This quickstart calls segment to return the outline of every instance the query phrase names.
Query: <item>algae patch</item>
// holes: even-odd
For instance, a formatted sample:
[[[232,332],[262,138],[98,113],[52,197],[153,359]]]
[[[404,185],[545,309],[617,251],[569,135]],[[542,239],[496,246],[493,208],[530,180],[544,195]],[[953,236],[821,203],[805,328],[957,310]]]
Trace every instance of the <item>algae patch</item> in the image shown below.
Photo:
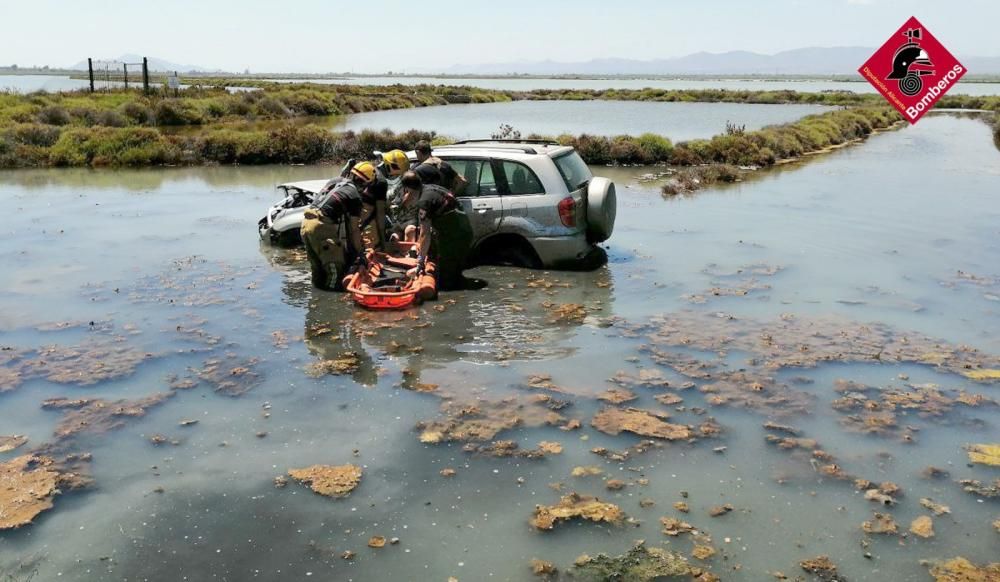
[[[664,421],[665,415],[645,410],[633,408],[626,408],[606,407],[597,413],[593,418],[591,424],[600,431],[611,435],[617,435],[624,431],[629,432],[642,436],[660,438],[668,440],[684,440],[692,438],[693,434],[690,428],[686,426],[668,423]]]
[[[817,557],[800,561],[800,567],[805,571],[814,575],[821,580],[825,582],[836,582],[844,579],[838,576],[837,567],[826,554]]]
[[[0,453],[8,452],[18,448],[28,442],[27,437],[20,435],[13,435],[9,436],[0,436]]]
[[[107,401],[102,399],[78,399],[56,398],[46,400],[42,404],[42,409],[64,410],[63,416],[57,425],[54,435],[59,439],[68,438],[83,432],[94,433],[102,433],[122,427],[128,420],[145,416],[147,409],[161,404],[173,396],[175,392],[165,392],[134,400]]]
[[[979,566],[962,557],[957,557],[946,561],[929,563],[930,568],[929,572],[936,582],[995,582],[1000,579],[1000,563],[993,563],[983,566]]]
[[[293,469],[288,471],[288,475],[297,481],[309,487],[315,492],[324,496],[338,498],[346,496],[359,485],[362,475],[362,468],[350,464],[339,466],[315,465],[301,469]]]
[[[557,522],[578,519],[615,524],[621,523],[625,516],[623,511],[614,504],[602,502],[594,497],[571,493],[562,497],[557,505],[549,506],[537,505],[530,524],[538,530],[552,530]]]
[[[85,486],[88,481],[77,474],[68,472],[58,465],[53,458],[29,453],[0,464],[0,530],[15,529],[31,523],[36,516],[53,507],[53,498],[61,493],[63,489],[71,489]]]
[[[1000,466],[1000,444],[975,444],[967,447],[968,458],[971,462],[991,466]]]
[[[933,522],[931,518],[927,516],[919,516],[911,522],[909,531],[915,535],[925,539],[934,537]]]
[[[625,554],[615,557],[600,554],[594,557],[584,556],[578,559],[570,571],[575,579],[594,581],[620,580],[633,582],[651,582],[655,580],[686,579],[701,575],[701,571],[692,567],[682,555],[658,547],[648,548],[640,541]],[[703,579],[707,580],[714,578],[708,577]]]

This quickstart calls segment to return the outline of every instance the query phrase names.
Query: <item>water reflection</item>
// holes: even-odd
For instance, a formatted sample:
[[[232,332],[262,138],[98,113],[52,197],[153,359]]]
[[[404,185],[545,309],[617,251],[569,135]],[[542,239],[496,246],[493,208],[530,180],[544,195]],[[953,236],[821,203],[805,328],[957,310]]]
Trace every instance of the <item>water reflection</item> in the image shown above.
[[[441,293],[438,300],[404,311],[366,311],[354,306],[347,295],[314,290],[309,283],[308,265],[302,251],[261,245],[261,252],[272,267],[283,273],[282,292],[286,304],[305,308],[304,338],[310,352],[319,360],[333,360],[348,352],[356,353],[360,362],[352,377],[367,387],[377,383],[381,363],[391,358],[401,373],[401,386],[411,389],[421,384],[426,371],[440,369],[456,361],[479,364],[534,360],[560,359],[574,354],[578,349],[566,343],[585,321],[593,323],[612,314],[614,299],[613,275],[606,266],[593,273],[554,273],[507,267],[480,267],[468,273],[488,281],[489,285],[482,290]],[[590,319],[559,319],[554,309],[567,304],[580,305]]]

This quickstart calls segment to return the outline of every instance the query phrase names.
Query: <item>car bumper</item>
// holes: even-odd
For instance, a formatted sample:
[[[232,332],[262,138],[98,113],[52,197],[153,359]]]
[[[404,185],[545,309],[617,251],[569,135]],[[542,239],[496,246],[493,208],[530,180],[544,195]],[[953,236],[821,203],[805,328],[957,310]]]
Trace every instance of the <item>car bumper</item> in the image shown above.
[[[581,233],[577,235],[564,237],[541,237],[530,239],[534,249],[545,268],[564,270],[592,270],[606,263],[607,255],[603,249],[587,241],[585,234]]]

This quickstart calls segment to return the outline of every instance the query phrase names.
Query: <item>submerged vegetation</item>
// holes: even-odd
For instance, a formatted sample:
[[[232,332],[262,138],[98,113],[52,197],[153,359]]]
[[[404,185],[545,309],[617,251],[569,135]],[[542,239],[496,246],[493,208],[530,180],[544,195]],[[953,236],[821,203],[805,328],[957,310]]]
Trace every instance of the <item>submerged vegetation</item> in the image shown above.
[[[734,124],[712,139],[673,144],[667,137],[647,133],[639,136],[562,135],[555,140],[575,147],[590,164],[643,164],[767,166],[853,140],[900,120],[878,96],[845,92],[803,93],[787,91],[675,90],[541,90],[521,92],[430,85],[375,87],[307,84],[291,85],[260,82],[260,90],[230,93],[221,87],[190,87],[173,96],[145,96],[137,91],[118,90],[93,94],[84,92],[17,94],[0,92],[0,168],[59,166],[81,167],[226,164],[310,163],[369,155],[373,149],[410,148],[420,139],[448,141],[432,133],[413,131],[396,134],[386,131],[332,133],[323,125],[330,116],[369,111],[461,103],[482,103],[521,100],[589,99],[687,102],[800,103],[851,106],[846,108],[803,118],[796,122],[749,132]],[[1000,111],[1000,97],[959,96],[941,98],[940,107]]]

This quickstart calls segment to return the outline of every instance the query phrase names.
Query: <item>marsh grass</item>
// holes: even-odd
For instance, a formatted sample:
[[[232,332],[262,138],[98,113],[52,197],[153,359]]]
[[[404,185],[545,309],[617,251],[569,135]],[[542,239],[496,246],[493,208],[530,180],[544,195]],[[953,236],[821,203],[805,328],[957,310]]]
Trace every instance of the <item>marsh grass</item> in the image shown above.
[[[666,137],[648,133],[638,136],[561,135],[557,142],[574,146],[588,163],[628,165],[666,164],[693,166],[709,164],[767,166],[868,135],[871,131],[891,125],[900,118],[878,95],[843,92],[801,93],[790,91],[677,90],[543,90],[520,92],[431,85],[374,87],[366,86],[245,82],[261,87],[256,91],[229,93],[221,84],[226,80],[205,80],[206,85],[182,89],[178,95],[145,95],[137,91],[83,92],[18,94],[0,91],[0,168],[56,166],[106,166],[303,163],[368,156],[375,149],[411,148],[421,138],[439,145],[449,140],[437,133],[372,131],[333,133],[320,126],[329,116],[369,111],[461,103],[561,99],[761,103],[805,103],[846,106],[839,110],[808,116],[796,122],[748,132],[743,125],[729,122],[723,133],[712,138],[674,144]],[[959,95],[942,97],[938,107],[1000,111],[1000,97],[973,97]],[[1000,132],[993,130],[1000,148]],[[263,120],[265,130],[253,125]]]

